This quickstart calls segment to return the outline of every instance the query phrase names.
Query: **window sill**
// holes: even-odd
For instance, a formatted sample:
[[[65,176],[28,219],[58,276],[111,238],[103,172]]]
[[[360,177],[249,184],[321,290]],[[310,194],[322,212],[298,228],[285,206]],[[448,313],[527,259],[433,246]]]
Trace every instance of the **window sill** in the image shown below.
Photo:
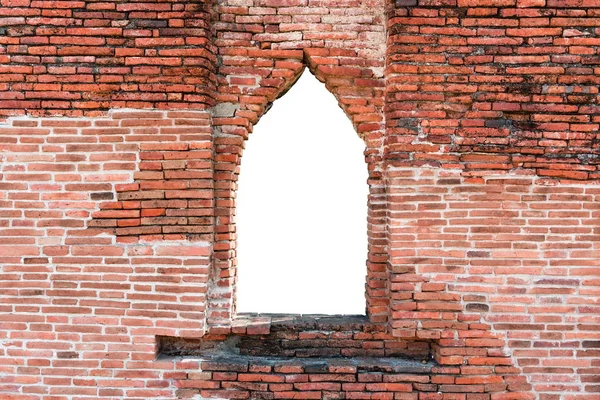
[[[263,361],[289,359],[304,360],[325,359],[329,360],[334,359],[375,360],[379,362],[385,358],[423,361],[430,359],[431,350],[430,341],[413,341],[399,340],[387,333],[385,325],[371,323],[366,316],[287,315],[242,314],[236,318],[230,332],[216,334],[212,332],[200,339],[191,339],[167,337],[159,337],[161,354],[169,356],[187,356],[211,359],[244,357],[259,358]]]

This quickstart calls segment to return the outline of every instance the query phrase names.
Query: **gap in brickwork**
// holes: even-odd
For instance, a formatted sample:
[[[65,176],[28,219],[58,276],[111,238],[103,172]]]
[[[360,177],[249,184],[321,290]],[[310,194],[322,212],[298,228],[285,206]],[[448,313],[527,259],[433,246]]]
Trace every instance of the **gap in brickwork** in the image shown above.
[[[305,72],[295,85],[261,120],[246,145],[241,166],[236,214],[238,238],[238,277],[237,309],[241,312],[348,314],[365,314],[364,288],[366,271],[368,172],[364,160],[364,143],[357,135],[351,123],[338,105],[334,96],[310,72]]]
[[[399,362],[405,365],[403,361],[417,361],[425,364],[432,360],[430,340],[403,340],[395,338],[385,331],[385,326],[371,323],[366,316],[283,315],[271,315],[244,315],[242,323],[235,324],[231,335],[206,335],[201,338],[190,338],[158,336],[157,340],[161,357],[197,357],[208,360],[247,360],[252,359],[267,363],[276,363],[286,359],[301,363],[324,362],[328,360],[343,359],[355,365],[365,367],[387,364],[392,366]]]

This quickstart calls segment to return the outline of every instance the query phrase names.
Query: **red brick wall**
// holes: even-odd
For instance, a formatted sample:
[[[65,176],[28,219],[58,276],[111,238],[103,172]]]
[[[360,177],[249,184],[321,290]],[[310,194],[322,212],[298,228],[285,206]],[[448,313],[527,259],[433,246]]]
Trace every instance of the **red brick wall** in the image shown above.
[[[102,398],[337,398],[429,400],[598,399],[600,355],[598,235],[600,188],[598,181],[600,2],[573,0],[370,0],[295,0],[155,2],[0,0],[0,300],[0,399],[68,400]],[[370,188],[366,292],[368,323],[358,327],[346,318],[337,327],[293,321],[292,332],[281,333],[281,321],[235,315],[235,188],[245,141],[270,104],[290,88],[306,67],[334,94],[364,141]],[[266,343],[270,353],[215,359],[201,353],[176,356],[160,347],[166,339],[180,347],[187,341]],[[308,346],[311,356],[282,360],[287,342]],[[347,360],[331,354],[330,348],[341,348]]]
[[[210,4],[202,1],[192,2],[174,0],[159,3],[155,2],[85,1],[3,0],[0,4],[0,45],[2,49],[0,56],[1,89],[4,95],[0,99],[0,109],[4,115],[48,115],[57,114],[74,116],[91,115],[114,108],[159,108],[163,109],[202,108],[214,104],[213,97],[215,78],[215,57],[210,35]]]
[[[387,126],[387,155],[397,164],[421,165],[425,164],[464,169],[468,176],[480,176],[495,172],[523,169],[531,170],[541,176],[585,181],[598,179],[598,164],[597,133],[600,126],[600,110],[598,106],[598,36],[600,24],[600,4],[575,0],[529,0],[423,1],[403,0],[390,7],[388,23]]]

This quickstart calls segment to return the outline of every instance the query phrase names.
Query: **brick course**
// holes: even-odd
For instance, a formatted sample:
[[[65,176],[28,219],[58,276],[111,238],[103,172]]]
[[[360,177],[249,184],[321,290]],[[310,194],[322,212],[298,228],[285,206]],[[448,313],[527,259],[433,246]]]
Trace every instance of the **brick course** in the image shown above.
[[[251,0],[141,2],[0,0],[0,313],[0,399],[49,400],[148,398],[341,398],[419,400],[598,399],[600,371],[598,230],[600,189],[598,184],[600,3],[589,0]],[[306,68],[334,94],[364,142],[370,189],[366,291],[367,323],[345,318],[338,325],[283,321],[271,316],[238,316],[235,309],[235,188],[245,141],[273,101],[284,94]],[[184,351],[186,344],[221,345],[240,340],[247,352],[214,360],[214,354]]]

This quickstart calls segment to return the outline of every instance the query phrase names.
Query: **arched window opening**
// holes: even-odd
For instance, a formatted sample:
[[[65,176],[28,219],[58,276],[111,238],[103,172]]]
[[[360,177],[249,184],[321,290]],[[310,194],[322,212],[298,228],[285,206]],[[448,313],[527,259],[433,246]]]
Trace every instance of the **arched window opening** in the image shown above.
[[[365,314],[365,288],[367,245],[367,168],[364,161],[364,144],[332,94],[312,74],[305,72],[285,96],[275,102],[272,109],[263,117],[246,143],[240,170],[236,206],[238,279],[237,288],[237,312],[336,314]]]

